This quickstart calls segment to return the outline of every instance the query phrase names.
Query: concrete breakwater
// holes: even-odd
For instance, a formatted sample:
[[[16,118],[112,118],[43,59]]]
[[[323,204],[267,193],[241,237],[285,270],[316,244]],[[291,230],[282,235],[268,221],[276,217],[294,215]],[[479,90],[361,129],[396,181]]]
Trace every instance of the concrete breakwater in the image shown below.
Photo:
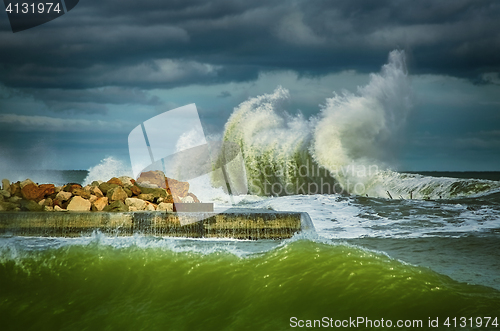
[[[137,233],[146,235],[196,238],[228,238],[256,240],[261,239],[284,239],[292,237],[296,233],[301,232],[314,231],[314,227],[307,213],[291,212],[279,212],[266,210],[244,209],[230,209],[220,213],[208,212],[184,213],[157,211],[125,212],[97,212],[93,213],[83,212],[52,213],[40,212],[0,212],[0,235],[5,236],[13,235],[28,236],[73,237],[88,235],[97,230],[107,235],[128,236]]]

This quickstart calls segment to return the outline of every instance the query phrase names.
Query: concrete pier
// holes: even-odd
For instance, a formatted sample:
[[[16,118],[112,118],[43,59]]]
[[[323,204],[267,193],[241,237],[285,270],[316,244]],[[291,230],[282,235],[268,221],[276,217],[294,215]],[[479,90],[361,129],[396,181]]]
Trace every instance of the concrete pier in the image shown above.
[[[207,212],[185,213],[152,211],[146,212],[30,212],[0,212],[0,236],[16,235],[21,236],[76,237],[84,235],[90,235],[93,231],[98,230],[108,235],[128,236],[138,232],[146,235],[197,238],[228,238],[257,240],[258,239],[284,239],[292,237],[295,233],[307,231],[314,231],[314,227],[307,213],[293,212],[281,212],[265,210],[247,209],[229,209],[221,213]]]

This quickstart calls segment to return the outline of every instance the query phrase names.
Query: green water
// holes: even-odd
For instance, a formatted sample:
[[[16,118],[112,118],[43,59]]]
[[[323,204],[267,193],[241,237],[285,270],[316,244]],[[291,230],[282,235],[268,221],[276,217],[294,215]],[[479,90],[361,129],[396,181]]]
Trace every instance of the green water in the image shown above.
[[[362,317],[387,320],[422,319],[425,330],[429,318],[464,317],[500,316],[500,292],[489,287],[466,285],[425,268],[408,265],[378,254],[347,245],[334,245],[304,240],[299,240],[273,248],[269,251],[241,256],[227,251],[215,251],[208,254],[195,251],[177,251],[164,247],[140,247],[134,244],[120,248],[96,243],[81,245],[63,245],[59,248],[46,248],[24,252],[14,248],[3,249],[0,261],[0,330],[290,330],[290,318],[309,320],[324,318],[343,319]]]

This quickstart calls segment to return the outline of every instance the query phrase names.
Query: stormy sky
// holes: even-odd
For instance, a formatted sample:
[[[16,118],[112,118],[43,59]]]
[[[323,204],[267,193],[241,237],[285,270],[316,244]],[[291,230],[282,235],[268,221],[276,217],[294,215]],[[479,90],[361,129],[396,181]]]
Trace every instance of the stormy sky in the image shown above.
[[[379,1],[325,0],[283,1],[185,0],[179,1],[81,0],[72,11],[46,24],[16,33],[12,32],[6,12],[0,15],[0,168],[87,169],[110,155],[129,164],[127,141],[128,133],[141,122],[170,109],[192,103],[197,105],[206,133],[215,135],[222,132],[224,124],[234,108],[250,97],[271,92],[280,85],[290,90],[289,113],[301,112],[307,117],[316,115],[327,98],[345,89],[352,92],[369,81],[369,73],[380,71],[392,49],[405,50],[415,99],[401,142],[395,168],[401,170],[500,171],[500,2],[468,0]]]

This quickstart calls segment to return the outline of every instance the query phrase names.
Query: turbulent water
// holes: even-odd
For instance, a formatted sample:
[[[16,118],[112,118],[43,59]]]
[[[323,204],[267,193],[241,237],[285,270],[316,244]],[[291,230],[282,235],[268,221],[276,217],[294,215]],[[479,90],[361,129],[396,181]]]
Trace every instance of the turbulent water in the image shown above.
[[[402,52],[393,52],[379,74],[373,74],[369,83],[354,94],[344,93],[327,100],[316,118],[305,119],[302,115],[290,116],[283,108],[289,93],[284,89],[250,99],[236,108],[226,125],[224,139],[240,144],[250,194],[230,197],[220,188],[213,188],[208,177],[190,181],[192,191],[204,202],[213,201],[218,208],[235,204],[239,207],[308,212],[316,229],[316,234],[298,234],[286,241],[195,240],[140,236],[111,238],[95,232],[91,237],[72,238],[0,237],[0,330],[284,330],[303,326],[332,327],[346,325],[360,329],[434,329],[441,330],[500,329],[500,173],[437,173],[415,174],[393,172],[387,167],[396,148],[412,99]],[[84,173],[59,173],[49,182],[70,176],[81,183],[129,174],[123,164],[111,157]]]

